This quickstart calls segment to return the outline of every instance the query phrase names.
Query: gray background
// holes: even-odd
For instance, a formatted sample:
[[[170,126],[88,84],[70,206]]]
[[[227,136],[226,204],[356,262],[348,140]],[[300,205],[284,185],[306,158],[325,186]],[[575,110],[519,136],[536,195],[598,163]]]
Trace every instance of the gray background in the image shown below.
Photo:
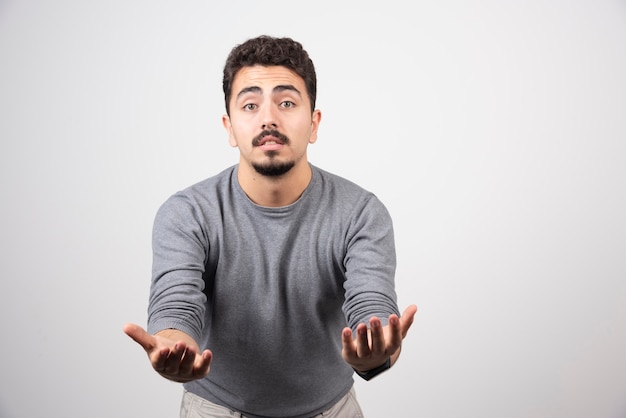
[[[377,194],[392,212],[397,232],[398,261],[397,284],[402,307],[415,302],[420,310],[397,367],[369,383],[357,381],[357,391],[368,417],[484,418],[625,417],[626,409],[626,2],[613,0],[377,2],[211,1],[116,0],[102,1],[20,1],[0,0],[0,255],[0,331],[0,417],[175,417],[178,412],[181,386],[161,379],[150,369],[145,353],[121,332],[124,322],[144,323],[151,263],[150,234],[154,213],[165,197],[238,161],[238,151],[229,146],[219,118],[224,114],[220,72],[229,49],[259,33],[293,36],[307,48],[317,65],[322,122],[319,141],[309,149],[314,164],[352,179]]]

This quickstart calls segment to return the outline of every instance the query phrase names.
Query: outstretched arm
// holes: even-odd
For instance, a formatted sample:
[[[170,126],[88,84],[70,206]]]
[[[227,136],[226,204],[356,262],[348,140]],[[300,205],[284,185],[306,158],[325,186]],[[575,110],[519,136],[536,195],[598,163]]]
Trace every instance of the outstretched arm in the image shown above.
[[[136,324],[126,324],[123,331],[145,350],[155,371],[167,379],[177,382],[183,383],[202,378],[208,374],[212,357],[211,350],[206,350],[201,353],[198,344],[186,333],[173,329],[164,330],[152,335]]]
[[[363,373],[381,366],[389,359],[392,366],[398,359],[400,354],[402,342],[413,322],[417,306],[411,305],[406,308],[401,317],[394,314],[390,315],[387,326],[383,327],[380,319],[373,316],[370,320],[370,329],[363,322],[357,326],[355,339],[352,338],[352,330],[346,326],[342,333],[342,342],[343,348],[342,355],[345,361],[357,371]]]

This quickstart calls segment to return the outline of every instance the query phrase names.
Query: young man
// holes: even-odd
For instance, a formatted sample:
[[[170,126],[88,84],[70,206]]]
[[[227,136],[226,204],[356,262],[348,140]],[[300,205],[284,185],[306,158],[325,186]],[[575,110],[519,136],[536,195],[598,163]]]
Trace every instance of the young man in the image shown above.
[[[231,145],[240,149],[239,163],[210,178],[173,195],[161,206],[154,221],[153,242],[154,259],[147,331],[134,324],[127,324],[123,330],[146,350],[153,368],[167,379],[185,384],[180,417],[311,417],[316,416],[349,417],[363,416],[352,390],[354,372],[368,380],[393,365],[398,359],[402,342],[413,321],[417,308],[411,304],[399,318],[394,287],[395,251],[392,222],[384,205],[371,193],[346,180],[315,167],[307,160],[307,147],[316,141],[322,113],[315,109],[316,77],[314,66],[301,44],[290,39],[261,36],[234,47],[225,63],[223,85],[227,114],[222,117]]]

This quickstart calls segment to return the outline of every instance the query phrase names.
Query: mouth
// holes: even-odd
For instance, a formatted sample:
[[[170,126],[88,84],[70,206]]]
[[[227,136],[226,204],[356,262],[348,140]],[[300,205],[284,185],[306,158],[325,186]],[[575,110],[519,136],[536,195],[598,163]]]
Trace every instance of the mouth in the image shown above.
[[[262,132],[256,137],[252,140],[252,145],[256,147],[277,149],[289,143],[289,140],[286,136],[275,130],[269,131],[266,130]]]
[[[283,145],[283,142],[279,139],[272,136],[264,136],[259,142],[258,140],[257,146],[262,147],[260,146],[271,145]]]

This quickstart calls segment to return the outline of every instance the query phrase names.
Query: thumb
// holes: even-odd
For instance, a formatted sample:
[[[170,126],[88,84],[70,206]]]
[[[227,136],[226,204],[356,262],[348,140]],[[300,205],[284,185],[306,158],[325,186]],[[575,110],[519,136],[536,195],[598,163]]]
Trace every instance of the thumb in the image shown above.
[[[417,311],[417,305],[409,305],[404,311],[400,319],[401,329],[403,339],[408,332],[414,320],[414,317]]]
[[[132,323],[128,323],[124,325],[123,330],[128,336],[144,348],[145,351],[148,352],[152,350],[156,345],[156,339],[140,326]]]

